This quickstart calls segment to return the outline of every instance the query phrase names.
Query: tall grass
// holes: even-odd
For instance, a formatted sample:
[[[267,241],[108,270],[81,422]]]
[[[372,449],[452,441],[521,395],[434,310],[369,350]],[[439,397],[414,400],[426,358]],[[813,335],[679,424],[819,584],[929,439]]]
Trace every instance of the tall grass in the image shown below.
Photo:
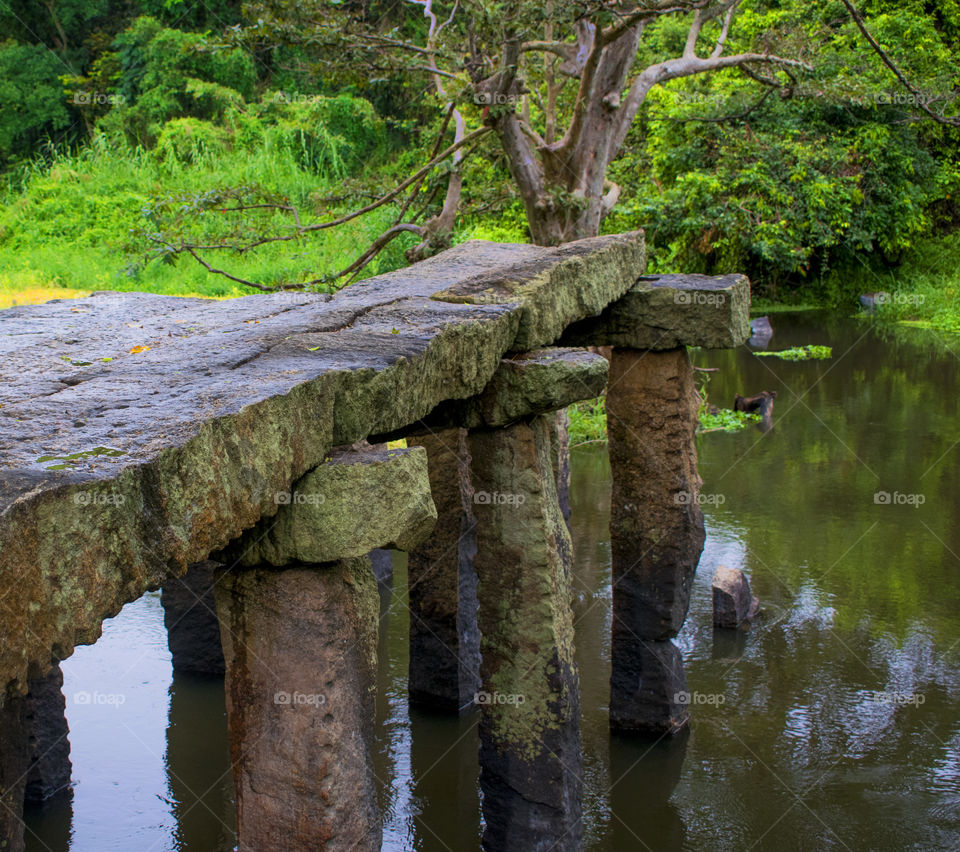
[[[210,153],[201,148],[183,160],[133,147],[100,134],[91,143],[75,153],[58,153],[10,178],[0,194],[0,299],[9,301],[28,290],[47,291],[138,290],[177,295],[229,297],[256,291],[209,272],[185,254],[171,260],[151,259],[150,244],[131,233],[144,223],[143,212],[154,197],[195,193],[226,186],[257,185],[286,197],[308,217],[331,215],[336,211],[322,211],[322,198],[339,192],[341,182],[301,167],[288,147],[265,145],[257,149]],[[391,222],[396,210],[389,205],[345,226],[316,233],[297,241],[267,245],[251,253],[215,252],[209,260],[237,275],[266,285],[311,280],[344,267]],[[363,274],[373,275],[403,264],[402,251],[415,237],[395,241]],[[279,232],[290,226],[290,219],[279,214],[264,225]]]

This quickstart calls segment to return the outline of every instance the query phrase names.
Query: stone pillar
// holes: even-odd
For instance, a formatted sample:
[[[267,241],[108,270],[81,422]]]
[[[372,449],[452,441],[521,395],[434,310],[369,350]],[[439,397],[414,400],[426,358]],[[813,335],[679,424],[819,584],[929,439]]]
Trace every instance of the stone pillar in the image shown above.
[[[693,578],[705,538],[703,518],[698,502],[700,485],[694,436],[699,402],[694,384],[692,367],[685,347],[657,352],[616,347],[613,352],[607,398],[607,421],[612,480],[611,511],[611,540],[613,580],[612,658],[610,720],[614,729],[652,733],[676,732],[688,722],[686,705],[674,697],[686,688],[680,654],[671,641],[685,621]]]
[[[23,724],[28,737],[30,767],[26,779],[24,795],[26,803],[33,804],[42,802],[71,786],[72,766],[70,759],[69,729],[65,713],[66,701],[62,691],[63,675],[58,662],[46,676],[30,680],[23,708]]]
[[[0,711],[0,848],[5,852],[22,852],[24,845],[23,807],[26,776],[29,762],[28,736],[23,723],[23,713],[24,697],[17,695],[11,695],[8,691]]]
[[[571,512],[570,495],[570,459],[569,418],[566,408],[555,412],[551,419],[551,458],[556,481],[556,487],[559,507],[564,518],[569,528]]]
[[[174,672],[223,676],[224,662],[214,596],[214,573],[219,563],[208,560],[190,565],[183,576],[170,579],[162,588],[161,599]]]
[[[574,659],[570,580],[572,548],[566,525],[559,509],[551,457],[549,416],[538,416],[500,430],[471,431],[469,438],[475,492],[478,548],[475,560],[478,582],[482,661],[480,748],[481,782],[485,823],[483,849],[564,850],[581,848],[581,771],[578,675]]]
[[[374,717],[378,599],[377,584],[368,558],[360,557],[322,565],[299,565],[285,568],[255,567],[219,573],[216,594],[226,665],[226,698],[231,755],[235,776],[239,852],[254,852],[281,847],[294,852],[380,849],[381,835],[374,778],[369,766]]]
[[[472,514],[465,430],[456,428],[408,440],[409,445],[421,445],[427,452],[431,494],[437,509],[437,522],[432,533],[408,554],[408,578],[410,621],[409,697],[412,704],[427,709],[456,711],[470,703],[479,686],[479,634],[477,626],[476,579],[473,564],[475,548],[475,521]]]

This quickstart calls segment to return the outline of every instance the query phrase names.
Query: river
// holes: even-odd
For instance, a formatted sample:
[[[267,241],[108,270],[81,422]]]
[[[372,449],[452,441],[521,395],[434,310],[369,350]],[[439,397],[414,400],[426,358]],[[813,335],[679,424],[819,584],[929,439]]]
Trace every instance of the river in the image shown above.
[[[741,350],[692,353],[695,364],[714,368],[708,390],[711,402],[729,407],[735,394],[777,390],[773,430],[705,434],[698,440],[708,534],[686,623],[679,637],[693,701],[689,733],[654,743],[610,736],[607,726],[610,609],[609,468],[603,446],[580,447],[572,453],[576,643],[582,690],[585,837],[590,850],[955,850],[960,848],[960,463],[960,340],[918,330],[885,332],[863,322],[811,312],[773,315],[773,349],[809,343],[833,346],[832,359],[792,363]],[[158,594],[149,594],[106,623],[99,643],[78,649],[63,665],[74,770],[73,793],[27,813],[30,852],[220,852],[234,848],[233,821],[222,682],[172,675]],[[455,719],[409,712],[405,695],[407,657],[404,560],[398,554],[393,587],[383,593],[376,772],[381,788],[385,850],[476,850],[480,844],[476,714]],[[718,564],[744,568],[761,603],[761,616],[748,634],[715,635],[712,629],[710,579]]]

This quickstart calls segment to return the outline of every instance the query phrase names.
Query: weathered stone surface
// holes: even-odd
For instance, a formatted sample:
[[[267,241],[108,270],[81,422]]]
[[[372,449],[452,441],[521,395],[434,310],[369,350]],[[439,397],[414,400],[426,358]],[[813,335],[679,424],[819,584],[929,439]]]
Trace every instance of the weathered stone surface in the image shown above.
[[[611,509],[611,539],[615,617],[614,636],[661,640],[676,636],[687,614],[691,584],[706,535],[699,500],[701,482],[697,472],[695,434],[699,400],[694,385],[691,363],[684,348],[662,353],[619,349],[614,351],[607,401],[607,418],[612,480]],[[615,626],[618,619],[622,622],[624,634]]]
[[[643,231],[637,231],[612,237],[598,237],[566,244],[555,248],[513,247],[526,249],[526,256],[506,273],[500,270],[461,280],[442,291],[434,294],[435,299],[479,305],[523,302],[523,315],[511,351],[524,351],[551,344],[558,339],[566,327],[575,320],[595,315],[627,292],[647,265]]]
[[[689,698],[681,653],[672,641],[640,641],[635,643],[619,642],[612,645],[611,652],[612,659],[610,725],[614,730],[655,736],[678,733],[689,721]]]
[[[713,612],[713,623],[715,627],[735,629],[746,625],[753,620],[759,610],[759,600],[751,594],[749,582],[741,570],[720,565],[717,569],[712,580]]]
[[[223,675],[224,662],[214,596],[215,572],[220,563],[209,560],[191,565],[183,576],[172,578],[162,588],[161,601],[164,611],[164,621],[174,671],[208,675]]]
[[[500,366],[482,393],[470,399],[444,402],[425,418],[404,433],[413,435],[460,427],[469,429],[504,426],[521,419],[562,409],[576,402],[600,396],[607,382],[608,362],[603,357],[578,348],[545,348],[503,359]]]
[[[677,634],[687,614],[691,585],[706,535],[699,503],[700,485],[694,436],[699,400],[694,387],[692,368],[685,348],[661,353],[614,349],[607,399],[607,422],[612,481],[611,502],[611,537],[613,592],[611,698],[611,726],[627,730],[674,730],[677,716],[671,703],[645,705],[649,702],[664,702],[668,690],[647,688],[637,675],[654,671],[654,682],[669,684],[683,673],[678,654],[660,675],[650,654],[651,640],[666,640]],[[680,674],[667,675],[679,666]]]
[[[469,458],[464,430],[452,429],[415,439],[427,454],[431,490],[437,509],[437,522],[431,534],[408,553],[408,576],[410,627],[409,697],[412,704],[426,708],[456,711],[468,704],[479,687],[479,633],[477,625],[476,577],[473,567],[475,548],[475,523],[469,502],[472,498],[468,470]]]
[[[638,282],[627,295],[603,311],[599,316],[573,324],[561,338],[561,345],[610,345],[639,349],[664,350],[686,345],[707,348],[731,348],[743,344],[750,335],[749,313],[750,297],[749,280],[742,274],[715,277],[700,275],[673,275],[647,276]]]
[[[234,765],[239,852],[259,852],[280,847],[292,851],[379,850],[381,837],[374,779],[369,766],[375,702],[376,650],[379,601],[376,581],[367,557],[327,565],[236,570],[220,574],[216,594],[227,667],[226,696],[232,761]]]
[[[0,706],[0,845],[4,852],[24,852],[24,836],[23,811],[25,782],[29,761],[28,733],[22,722],[24,696],[8,695],[6,702]]]
[[[76,644],[96,641],[102,621],[151,588],[157,588],[278,509],[273,497],[320,463],[332,447],[404,427],[424,417],[442,401],[478,395],[488,383],[506,351],[524,351],[552,342],[567,324],[599,312],[628,289],[644,269],[641,236],[602,237],[557,248],[467,243],[412,267],[353,285],[330,298],[306,293],[259,295],[223,302],[130,293],[103,293],[87,298],[0,311],[0,586],[3,590],[0,683],[24,689],[29,665],[45,666],[52,650],[66,658]]]
[[[66,701],[62,691],[63,675],[59,663],[46,676],[30,680],[28,693],[24,701],[24,729],[28,734],[29,758],[30,762],[24,793],[25,803],[40,803],[69,787],[71,783],[72,767],[70,756],[69,728],[66,717]]]
[[[565,521],[569,527],[571,514],[570,491],[571,474],[570,463],[569,417],[566,409],[556,411],[550,418],[550,435],[551,459],[556,481],[558,504]]]
[[[387,450],[340,448],[286,491],[278,492],[275,498],[279,508],[273,517],[263,520],[236,540],[217,557],[226,564],[247,567],[262,564],[281,566],[297,562],[322,563],[366,555],[376,547],[394,547],[405,550],[415,546],[429,534],[437,517],[430,491],[426,451],[417,448]]]
[[[471,432],[469,438],[477,524],[477,552],[474,562],[479,583],[482,691],[476,697],[481,706],[480,741],[481,786],[486,827],[483,840],[484,849],[579,849],[581,841],[579,682],[574,658],[570,579],[572,555],[570,537],[558,506],[549,440],[550,423],[542,416],[501,430]]]

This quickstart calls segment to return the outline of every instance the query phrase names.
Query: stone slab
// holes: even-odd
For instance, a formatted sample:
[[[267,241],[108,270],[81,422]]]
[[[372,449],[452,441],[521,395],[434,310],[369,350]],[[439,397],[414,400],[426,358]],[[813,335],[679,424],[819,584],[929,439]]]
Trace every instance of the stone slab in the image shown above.
[[[732,348],[743,344],[750,336],[749,308],[750,304],[750,283],[745,275],[708,276],[690,275],[643,276],[625,297],[605,309],[598,316],[573,324],[560,339],[563,346],[611,345],[639,349],[662,350],[685,346],[708,348]]]
[[[480,394],[465,400],[453,400],[442,403],[424,419],[407,430],[406,434],[429,434],[451,428],[491,428],[507,426],[522,419],[563,409],[574,403],[599,396],[606,386],[609,369],[607,358],[580,348],[548,347],[504,358],[491,380]]]
[[[280,491],[275,495],[278,511],[242,534],[215,558],[230,566],[251,567],[263,564],[278,567],[296,563],[326,563],[365,555],[375,548],[386,547],[408,550],[420,543],[431,531],[438,517],[431,494],[426,451],[418,447],[406,449],[355,449],[347,447],[337,449],[323,462],[292,485],[289,491]]]
[[[31,664],[45,671],[52,653],[66,659],[76,644],[96,641],[104,618],[188,568],[279,509],[273,498],[322,461],[332,447],[416,423],[443,401],[479,395],[508,351],[524,351],[553,342],[568,324],[595,314],[625,293],[643,271],[645,258],[641,234],[590,239],[558,248],[468,242],[411,267],[353,285],[331,297],[298,293],[257,295],[224,302],[136,293],[98,293],[90,297],[0,311],[0,590],[0,685],[23,691]]]

